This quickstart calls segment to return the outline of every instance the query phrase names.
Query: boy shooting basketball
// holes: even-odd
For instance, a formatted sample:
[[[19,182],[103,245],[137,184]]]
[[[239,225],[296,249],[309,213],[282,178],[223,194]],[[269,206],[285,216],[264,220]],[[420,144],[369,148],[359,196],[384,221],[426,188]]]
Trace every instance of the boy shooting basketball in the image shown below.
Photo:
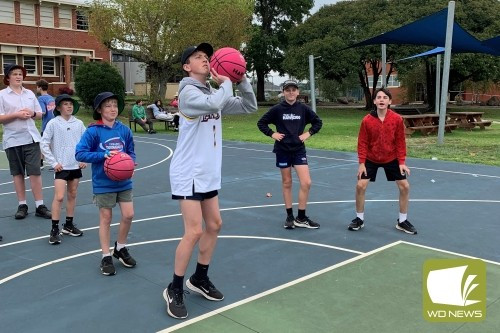
[[[183,219],[185,232],[176,250],[173,280],[163,292],[163,296],[167,303],[167,313],[174,318],[186,318],[188,314],[184,302],[183,284],[184,276],[194,248],[197,243],[199,250],[196,271],[186,282],[188,288],[213,301],[221,301],[224,297],[208,278],[207,272],[222,224],[218,199],[218,191],[221,187],[222,142],[221,127],[221,113],[249,113],[257,110],[257,102],[251,86],[245,77],[237,85],[243,97],[233,97],[232,83],[228,77],[220,75],[210,68],[208,59],[214,53],[211,44],[203,43],[197,46],[188,47],[182,54],[181,61],[186,76],[179,84],[179,108],[180,120],[177,144],[170,167],[170,180],[173,199],[179,201]],[[210,73],[213,79],[220,87],[215,91],[206,81]]]
[[[85,130],[84,123],[73,116],[79,111],[79,103],[66,93],[57,97],[55,101],[54,119],[49,122],[45,128],[40,146],[47,163],[54,169],[54,198],[52,204],[52,226],[49,238],[49,243],[54,245],[60,243],[61,239],[59,233],[59,222],[63,200],[67,189],[66,214],[66,223],[63,224],[62,233],[68,235],[75,237],[82,236],[83,233],[77,228],[73,222],[77,191],[79,180],[82,176],[82,170],[86,167],[86,163],[77,162],[75,158],[75,149]]]
[[[125,107],[123,98],[110,92],[102,92],[94,100],[94,106],[93,118],[98,122],[89,125],[76,149],[76,160],[83,162],[92,163],[92,180],[94,200],[99,209],[99,235],[102,253],[102,258],[100,268],[103,275],[114,275],[116,272],[110,252],[109,246],[110,238],[110,226],[112,218],[112,209],[118,202],[121,212],[121,219],[117,239],[112,254],[116,258],[126,267],[131,268],[135,266],[136,262],[130,255],[126,246],[127,239],[134,213],[132,197],[132,180],[114,181],[107,177],[104,171],[104,161],[119,152],[125,152],[135,161],[134,142],[131,130],[120,122],[115,120]]]
[[[359,166],[357,174],[356,197],[356,218],[349,224],[348,229],[352,231],[357,231],[364,227],[364,212],[365,194],[369,181],[375,182],[378,167],[383,167],[388,181],[395,181],[400,193],[399,198],[400,213],[396,225],[397,229],[410,234],[417,234],[416,228],[407,220],[409,197],[409,184],[407,178],[410,174],[410,169],[405,165],[406,153],[406,148],[404,126],[401,116],[389,109],[392,97],[391,93],[386,88],[381,88],[376,91],[374,102],[377,109],[364,117],[361,124],[358,140],[358,152]]]

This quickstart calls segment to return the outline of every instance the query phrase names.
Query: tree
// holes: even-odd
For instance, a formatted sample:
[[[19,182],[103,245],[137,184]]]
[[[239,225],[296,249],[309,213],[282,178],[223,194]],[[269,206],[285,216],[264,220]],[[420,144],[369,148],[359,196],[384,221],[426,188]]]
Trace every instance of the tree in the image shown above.
[[[254,0],[185,0],[181,1],[167,0],[96,0],[91,3],[88,13],[90,32],[111,49],[133,57],[147,65],[151,78],[152,94],[154,98],[164,97],[167,79],[173,71],[180,71],[180,55],[185,48],[190,45],[196,45],[203,41],[210,42],[214,47],[229,46],[237,48],[248,38],[250,27]]]
[[[300,78],[307,78],[307,60],[303,55],[310,54],[321,57],[316,63],[316,72],[324,78],[340,82],[356,74],[365,95],[366,108],[372,108],[372,94],[381,71],[380,60],[380,45],[345,49],[351,45],[382,33],[392,30],[447,7],[447,0],[360,0],[342,2],[329,6],[323,7],[302,24],[290,30],[288,37],[289,45],[283,65],[286,71]],[[470,1],[457,1],[456,14],[456,21],[478,38],[483,39],[494,37],[500,29],[500,2],[496,0],[480,0]],[[453,54],[450,77],[450,84],[473,78],[499,77],[499,59],[489,56],[475,54],[471,55]],[[387,57],[389,64],[397,60],[432,48],[429,46],[387,45]],[[419,61],[428,62],[426,66],[429,73],[427,81],[428,86],[427,91],[433,98],[433,80],[435,73],[433,59],[397,62],[398,75],[404,76],[406,72],[411,72]],[[368,67],[373,74],[374,78],[372,88],[368,86]]]
[[[287,37],[286,32],[295,25],[301,22],[313,6],[313,0],[255,0],[254,21],[251,38],[246,47],[245,56],[252,69],[256,72],[257,78],[257,101],[265,101],[264,90],[265,76],[271,71],[277,71],[283,74],[282,63],[284,56],[284,51],[287,46]]]
[[[125,98],[125,84],[123,79],[116,67],[106,62],[83,62],[78,68],[75,74],[75,88],[77,94],[86,106],[92,107],[95,96],[103,92],[108,91]]]

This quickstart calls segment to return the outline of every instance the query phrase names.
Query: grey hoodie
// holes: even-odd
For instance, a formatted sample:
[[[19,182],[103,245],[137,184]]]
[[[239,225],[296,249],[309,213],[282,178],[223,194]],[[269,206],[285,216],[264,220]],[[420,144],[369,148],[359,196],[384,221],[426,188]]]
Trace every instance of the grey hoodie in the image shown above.
[[[220,189],[221,185],[222,139],[221,114],[251,113],[257,111],[257,102],[251,84],[245,79],[237,86],[243,97],[233,97],[232,83],[228,79],[216,90],[208,85],[187,76],[179,84],[179,113],[180,117],[179,132],[176,149],[174,153],[170,167],[170,182],[173,195],[184,196],[193,196],[193,187],[197,193],[204,193]]]

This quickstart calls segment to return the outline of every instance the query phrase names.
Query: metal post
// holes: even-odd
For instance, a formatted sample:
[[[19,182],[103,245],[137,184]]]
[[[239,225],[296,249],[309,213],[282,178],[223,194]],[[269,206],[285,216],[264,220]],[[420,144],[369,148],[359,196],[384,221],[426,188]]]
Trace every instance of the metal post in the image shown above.
[[[386,87],[386,75],[387,77],[386,68],[386,44],[382,44],[382,78],[381,83],[382,81],[382,87]]]
[[[448,92],[449,78],[451,55],[452,42],[454,21],[455,1],[450,1],[448,7],[448,12],[446,33],[445,48],[444,62],[443,71],[443,81],[441,89],[440,112],[439,117],[438,140],[438,144],[444,144],[444,137],[446,114],[446,107],[448,99]]]
[[[313,55],[309,55],[309,59],[310,79],[310,85],[311,103],[311,107],[314,112],[316,112],[316,106],[315,87],[314,68],[314,57]]]
[[[440,98],[440,94],[441,88],[440,90],[441,78],[441,56],[442,55],[438,54],[436,60],[436,81],[435,86],[436,84],[435,91],[435,113],[439,115]]]

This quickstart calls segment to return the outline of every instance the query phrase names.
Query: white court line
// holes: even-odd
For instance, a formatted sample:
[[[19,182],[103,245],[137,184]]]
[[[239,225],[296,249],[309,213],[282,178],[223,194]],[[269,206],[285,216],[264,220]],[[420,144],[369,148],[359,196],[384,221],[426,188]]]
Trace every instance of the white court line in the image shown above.
[[[165,159],[164,157],[164,159],[149,165],[143,166],[145,167],[136,168],[135,171],[138,171],[153,167],[166,161],[171,158],[173,154],[173,150],[169,147],[160,143],[143,141],[137,140],[133,140],[136,142],[140,142],[145,143],[152,144],[164,147],[169,151],[169,153]],[[15,190],[14,192],[4,192],[0,193],[0,196],[11,194],[16,194]],[[92,181],[92,179],[89,179],[81,181],[80,180],[79,184],[90,182]],[[48,187],[43,187],[42,190],[47,189],[54,188],[54,186],[46,186]],[[14,182],[11,181],[10,182],[2,183],[0,185],[10,184]],[[27,192],[31,191],[31,187],[30,189],[26,189],[26,193]],[[30,177],[26,177],[25,180],[29,178]]]
[[[435,169],[416,167],[409,167],[410,169],[414,169],[418,170],[438,172],[456,174],[465,175],[469,175],[475,177],[484,177],[500,179],[500,176],[489,175],[473,173],[453,171],[447,170]],[[333,160],[353,162],[358,162],[358,159],[344,159],[329,157],[310,155],[308,153],[307,158],[313,158],[329,160]],[[271,151],[266,150],[249,148],[237,147],[227,146],[223,145],[223,147],[232,149],[252,151],[261,152],[271,153]],[[449,160],[444,162],[450,162]]]
[[[217,237],[223,239],[230,239],[234,238],[241,239],[254,239],[278,241],[302,244],[328,248],[331,249],[358,254],[363,254],[363,252],[353,250],[324,244],[304,241],[269,237],[249,236],[223,235]],[[19,277],[39,269],[58,263],[66,261],[83,256],[100,252],[102,249],[97,249],[61,258],[40,264],[29,268],[9,276],[0,280],[0,285]],[[166,238],[168,239],[163,239],[127,244],[127,247],[131,247],[162,242],[178,241],[182,238]],[[110,250],[114,248],[111,246]]]
[[[448,202],[455,203],[453,202],[489,203],[500,203],[500,200],[478,200],[456,199],[410,199],[410,202]],[[278,204],[256,205],[225,208],[220,209],[221,212],[225,211],[242,210],[246,209],[267,208],[284,206],[283,202]],[[0,244],[0,248],[20,244],[42,239],[50,237],[47,235],[40,236],[8,243]],[[133,220],[132,223],[137,223],[147,221],[156,220],[173,217],[182,216],[181,212],[180,213],[172,214]],[[308,202],[308,205],[323,204],[353,203],[356,201],[351,199],[352,200],[338,200],[326,201]],[[372,199],[370,200],[366,200],[366,202],[398,202],[398,199]],[[99,228],[99,225],[94,227],[84,228],[80,230],[85,231],[94,230]],[[112,223],[110,227],[118,226],[120,223]],[[296,206],[299,203],[292,203]]]
[[[171,332],[197,322],[208,318],[230,309],[234,308],[271,294],[286,288],[292,286],[330,271],[348,264],[359,260],[399,244],[402,242],[400,240],[386,245],[368,252],[360,254],[360,255],[349,259],[334,265],[315,272],[297,279],[255,295],[231,304],[196,317],[165,329],[157,332],[162,333]]]
[[[460,253],[445,250],[433,247],[423,245],[415,243],[404,241],[400,241],[404,244],[413,245],[411,246],[419,247],[435,251],[453,255],[458,256],[474,259],[479,259],[483,261],[491,264],[500,266],[500,262],[498,262],[481,258],[476,257],[467,255]]]

